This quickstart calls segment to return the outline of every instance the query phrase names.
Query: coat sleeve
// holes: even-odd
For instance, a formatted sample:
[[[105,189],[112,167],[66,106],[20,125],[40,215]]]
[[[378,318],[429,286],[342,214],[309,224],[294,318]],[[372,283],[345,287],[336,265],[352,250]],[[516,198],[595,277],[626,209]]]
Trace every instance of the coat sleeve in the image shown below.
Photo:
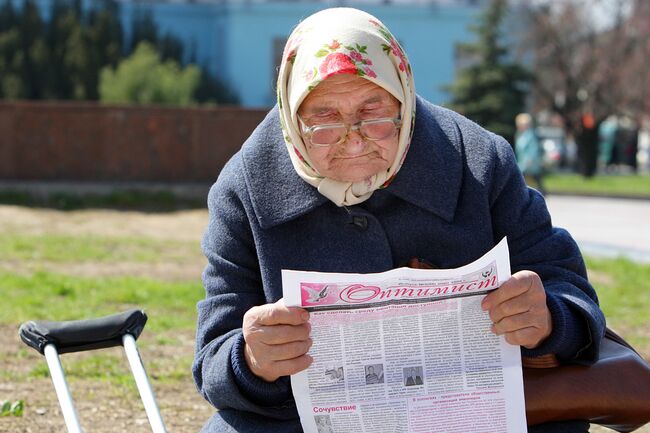
[[[275,419],[290,419],[298,417],[288,378],[284,376],[271,384],[252,374],[244,359],[244,341],[241,327],[245,312],[254,306],[268,303],[263,290],[251,224],[244,178],[236,160],[228,164],[211,190],[208,198],[209,222],[201,245],[208,261],[202,277],[207,296],[197,304],[198,316],[195,359],[193,365],[193,376],[198,389],[205,398],[218,409],[228,408],[251,412]]]
[[[513,273],[523,270],[535,271],[541,278],[547,295],[547,305],[552,315],[553,329],[551,335],[535,349],[522,349],[522,355],[532,357],[552,353],[566,361],[589,363],[595,361],[605,326],[605,318],[599,307],[596,293],[588,281],[585,264],[577,245],[567,231],[552,226],[551,219],[543,197],[536,191],[527,187],[518,169],[510,145],[500,137],[494,136],[496,158],[492,171],[492,183],[490,193],[490,204],[495,242],[507,235]]]

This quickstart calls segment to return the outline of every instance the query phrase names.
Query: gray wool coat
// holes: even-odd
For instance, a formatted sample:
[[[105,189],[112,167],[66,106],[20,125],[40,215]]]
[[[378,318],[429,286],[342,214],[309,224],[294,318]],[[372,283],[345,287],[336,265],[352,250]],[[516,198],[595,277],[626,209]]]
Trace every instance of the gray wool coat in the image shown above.
[[[221,172],[209,195],[209,224],[202,244],[208,263],[203,275],[206,297],[198,303],[198,326],[193,374],[199,392],[219,410],[205,426],[204,432],[302,432],[287,376],[270,384],[253,375],[244,361],[242,327],[243,314],[253,306],[274,302],[282,297],[281,269],[366,273],[385,271],[405,264],[408,259],[416,256],[440,268],[459,267],[480,257],[506,235],[508,239],[512,271],[532,270],[542,277],[553,322],[553,334],[534,350],[521,349],[529,357],[555,352],[562,359],[588,363],[594,359],[606,324],[594,291],[587,280],[584,262],[574,241],[566,231],[553,227],[542,195],[526,187],[509,143],[459,115],[418,98],[414,134],[405,162],[392,183],[357,206],[337,207],[295,173],[282,138],[277,107],[272,110]],[[586,424],[563,424],[531,431],[586,431]]]

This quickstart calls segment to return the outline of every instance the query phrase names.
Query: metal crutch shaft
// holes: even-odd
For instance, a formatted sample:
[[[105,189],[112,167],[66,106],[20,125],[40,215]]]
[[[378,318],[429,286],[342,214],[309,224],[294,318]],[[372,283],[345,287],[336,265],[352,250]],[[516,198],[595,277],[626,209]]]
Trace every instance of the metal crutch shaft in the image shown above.
[[[123,335],[122,340],[127,357],[129,363],[144,405],[146,413],[154,433],[167,433],[161,416],[151,387],[133,336],[127,333]]]
[[[64,418],[65,423],[69,433],[83,433],[79,421],[64,374],[56,347],[52,344],[47,344],[44,349],[44,353],[55,389]]]

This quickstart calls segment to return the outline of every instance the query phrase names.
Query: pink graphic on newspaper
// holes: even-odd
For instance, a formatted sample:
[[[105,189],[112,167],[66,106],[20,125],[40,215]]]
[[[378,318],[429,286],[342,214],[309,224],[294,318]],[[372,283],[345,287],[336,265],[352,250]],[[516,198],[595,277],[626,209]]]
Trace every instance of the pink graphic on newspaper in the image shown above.
[[[301,306],[306,307],[319,307],[350,304],[358,304],[374,302],[386,302],[392,300],[419,299],[432,299],[466,295],[493,289],[499,286],[494,264],[490,264],[476,272],[466,275],[461,278],[447,279],[436,281],[387,281],[383,284],[373,285],[354,283],[326,283],[300,282]]]
[[[339,294],[339,289],[338,285],[334,284],[310,283],[303,283],[300,284],[301,290],[301,298],[303,306],[318,306],[336,304]]]

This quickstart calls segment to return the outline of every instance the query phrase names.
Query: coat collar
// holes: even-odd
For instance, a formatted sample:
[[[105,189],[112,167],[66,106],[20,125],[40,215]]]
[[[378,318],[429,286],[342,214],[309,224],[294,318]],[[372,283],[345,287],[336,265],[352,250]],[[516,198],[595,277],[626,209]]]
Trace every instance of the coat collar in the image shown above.
[[[403,165],[395,178],[385,190],[401,199],[435,214],[449,222],[453,220],[462,179],[462,165],[461,140],[457,125],[449,111],[433,105],[418,97],[414,132],[410,147]],[[251,201],[261,227],[267,229],[298,217],[328,202],[317,190],[299,177],[293,168],[282,137],[277,105],[259,125],[242,148],[246,182],[250,192]]]
[[[403,165],[395,178],[386,190],[408,202],[435,214],[449,222],[453,220],[462,181],[463,165],[461,137],[457,125],[450,111],[434,105],[418,97],[417,102],[415,127],[410,147]]]

